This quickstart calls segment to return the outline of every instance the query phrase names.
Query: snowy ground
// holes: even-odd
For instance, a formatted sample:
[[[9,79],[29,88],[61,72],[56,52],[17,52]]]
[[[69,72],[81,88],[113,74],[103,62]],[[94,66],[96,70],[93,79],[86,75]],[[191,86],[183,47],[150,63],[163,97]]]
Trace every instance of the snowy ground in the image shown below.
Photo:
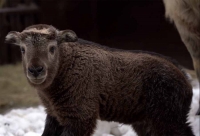
[[[40,136],[44,128],[45,116],[44,107],[40,106],[37,108],[17,109],[13,110],[8,113],[4,115],[0,115],[0,136]],[[97,131],[96,129],[94,136],[137,136],[131,128],[130,126],[126,125],[119,124],[114,122],[110,122],[98,121]],[[200,118],[199,116],[195,116],[195,114],[198,108],[199,94],[199,89],[197,85],[193,90],[194,94],[188,121],[190,121],[195,136],[199,136],[200,134]]]
[[[0,115],[0,136],[41,136],[41,134],[44,128],[44,124],[46,115],[42,106],[40,106],[37,108],[17,109],[13,110],[8,113],[4,115]],[[95,132],[94,136],[136,136],[136,135],[132,130],[130,126],[126,125],[124,125],[113,122],[98,121],[97,129]]]

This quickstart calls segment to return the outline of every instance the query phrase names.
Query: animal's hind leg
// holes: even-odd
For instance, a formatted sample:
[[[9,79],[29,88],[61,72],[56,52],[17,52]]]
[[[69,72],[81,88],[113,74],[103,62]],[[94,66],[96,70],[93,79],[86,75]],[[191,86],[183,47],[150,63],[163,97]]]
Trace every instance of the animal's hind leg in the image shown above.
[[[164,123],[152,122],[151,125],[148,126],[147,124],[143,123],[136,123],[132,125],[134,130],[135,130],[138,136],[194,136],[194,135],[190,127],[189,128],[189,124],[185,123],[184,125],[182,124],[175,123],[171,124]]]
[[[143,122],[144,123],[136,123],[132,124],[133,129],[134,129],[138,136],[151,136],[150,131],[150,130],[147,125],[147,124]]]
[[[169,124],[163,123],[155,123],[155,124],[150,127],[152,127],[151,130],[152,134],[151,132],[152,135],[150,136],[194,136],[194,135],[191,129],[188,124],[185,123],[185,125],[176,123]]]
[[[150,128],[151,136],[194,136],[192,130],[187,122],[187,113],[188,115],[191,99],[189,98],[181,102],[181,99],[178,100],[177,101],[175,97],[173,101],[173,95],[170,96],[171,100],[171,102],[169,98],[169,100],[164,100],[163,101],[164,97],[157,102],[159,103],[154,103],[154,108],[149,108],[148,111],[148,124],[149,126],[148,127]],[[178,95],[175,96],[178,97]]]

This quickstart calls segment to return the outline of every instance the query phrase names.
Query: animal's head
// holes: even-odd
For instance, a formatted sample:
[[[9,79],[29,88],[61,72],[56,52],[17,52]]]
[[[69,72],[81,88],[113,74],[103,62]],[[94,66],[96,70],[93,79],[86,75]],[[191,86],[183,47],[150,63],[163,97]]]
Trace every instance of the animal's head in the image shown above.
[[[53,27],[54,26],[44,25],[34,25],[27,28],[21,32],[12,31],[7,34],[5,42],[11,44],[19,45],[21,49],[22,59],[24,70],[29,82],[34,86],[48,84],[52,82],[58,70],[59,64],[59,45],[63,43],[64,42],[74,42],[78,39],[76,35],[73,31],[69,30],[60,31]]]

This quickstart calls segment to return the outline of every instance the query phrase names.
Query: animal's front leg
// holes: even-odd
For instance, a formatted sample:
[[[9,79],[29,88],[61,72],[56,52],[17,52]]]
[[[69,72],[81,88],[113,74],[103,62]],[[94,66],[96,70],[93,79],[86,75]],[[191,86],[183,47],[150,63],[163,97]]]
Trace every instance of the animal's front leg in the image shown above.
[[[61,135],[62,136],[92,136],[93,133],[96,125],[96,119],[94,118],[90,118],[92,119],[88,119],[84,121],[76,120],[76,119],[74,120],[72,119],[68,121],[67,126],[66,124],[64,130]]]
[[[64,127],[60,125],[58,121],[56,120],[57,119],[49,115],[47,115],[46,120],[45,128],[43,133],[42,136],[60,136],[62,133],[64,129]]]

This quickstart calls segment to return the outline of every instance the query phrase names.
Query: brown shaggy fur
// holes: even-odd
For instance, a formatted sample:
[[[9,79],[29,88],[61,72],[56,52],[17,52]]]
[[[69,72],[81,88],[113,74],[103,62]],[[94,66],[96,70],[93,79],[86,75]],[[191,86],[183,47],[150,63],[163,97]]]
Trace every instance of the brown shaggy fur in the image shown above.
[[[51,73],[47,72],[46,80],[40,84],[34,84],[30,82],[38,91],[40,97],[46,108],[47,115],[45,129],[42,136],[91,136],[95,128],[97,119],[121,122],[119,123],[131,124],[139,136],[193,136],[191,129],[186,122],[187,115],[189,111],[192,97],[192,89],[183,72],[175,61],[172,61],[166,57],[157,54],[140,51],[127,51],[112,49],[90,42],[75,38],[75,33],[68,33],[67,36],[61,36],[60,31],[56,30],[57,36],[54,40],[62,39],[57,46],[55,54],[56,59],[52,62],[48,60],[45,62],[49,69],[56,67]],[[29,54],[25,53],[22,57],[23,61],[28,62],[26,61],[32,57],[28,51],[31,47],[26,47]],[[10,36],[8,33],[6,41],[13,41],[13,31]],[[38,55],[34,55],[34,59],[37,56],[42,60],[44,56],[40,55],[41,50],[37,50]],[[38,42],[32,42],[33,46],[30,52],[34,50],[35,46],[40,43],[40,39]],[[27,63],[24,64],[25,73],[27,73]],[[45,49],[38,45],[37,48]],[[44,37],[38,34],[38,38]],[[48,43],[42,46],[49,46]],[[64,41],[62,37],[68,40]],[[17,36],[15,34],[15,42]],[[51,74],[50,78],[47,74]]]

